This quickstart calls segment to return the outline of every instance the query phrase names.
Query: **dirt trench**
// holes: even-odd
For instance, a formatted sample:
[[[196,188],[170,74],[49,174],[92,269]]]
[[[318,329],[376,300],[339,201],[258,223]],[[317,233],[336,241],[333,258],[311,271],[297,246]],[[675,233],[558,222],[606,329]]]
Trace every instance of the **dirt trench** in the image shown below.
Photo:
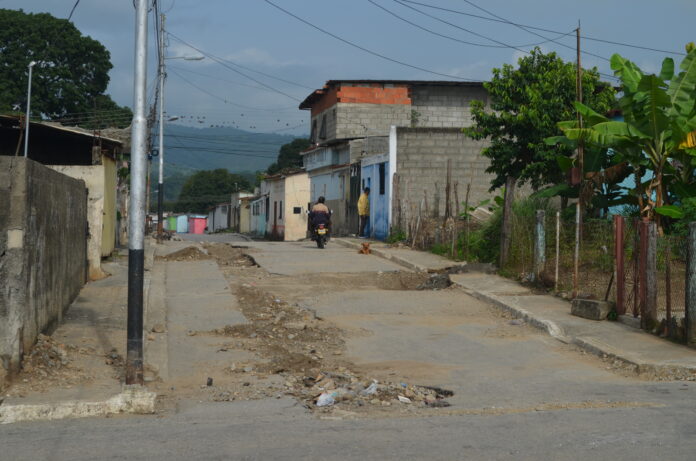
[[[252,352],[256,360],[232,364],[225,372],[245,382],[234,390],[214,389],[212,399],[222,401],[270,396],[289,395],[296,398],[309,409],[322,412],[345,411],[356,414],[390,412],[415,412],[450,406],[446,399],[453,394],[446,390],[402,382],[396,375],[393,382],[377,381],[344,357],[346,332],[330,322],[318,317],[312,310],[274,295],[264,288],[267,284],[299,287],[306,290],[307,286],[319,286],[332,292],[361,288],[391,290],[442,289],[449,285],[449,279],[445,280],[439,275],[405,272],[396,272],[344,274],[312,274],[290,277],[273,275],[256,265],[251,251],[226,244],[204,244],[205,252],[217,262],[249,323],[237,325],[225,325],[212,331],[196,333],[218,336],[224,340],[223,348],[237,348]],[[279,377],[269,391],[267,382]]]

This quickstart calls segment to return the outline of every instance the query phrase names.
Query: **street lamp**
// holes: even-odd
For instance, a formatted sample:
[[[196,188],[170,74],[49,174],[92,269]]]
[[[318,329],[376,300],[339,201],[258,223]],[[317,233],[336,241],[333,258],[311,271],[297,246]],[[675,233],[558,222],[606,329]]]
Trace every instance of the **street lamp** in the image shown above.
[[[35,61],[31,61],[28,65],[28,78],[27,101],[25,128],[24,158],[27,158],[28,156],[29,131],[30,125],[30,109],[31,99],[32,77],[32,73],[33,67],[38,63]]]

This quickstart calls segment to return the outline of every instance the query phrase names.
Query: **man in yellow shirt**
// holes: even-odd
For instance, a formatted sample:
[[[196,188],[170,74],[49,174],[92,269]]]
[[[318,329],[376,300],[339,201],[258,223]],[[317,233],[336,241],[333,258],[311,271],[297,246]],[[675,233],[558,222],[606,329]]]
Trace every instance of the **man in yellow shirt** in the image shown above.
[[[359,228],[359,237],[363,238],[367,238],[367,235],[365,235],[365,228],[369,219],[369,198],[370,188],[366,187],[363,193],[359,198],[358,202]]]

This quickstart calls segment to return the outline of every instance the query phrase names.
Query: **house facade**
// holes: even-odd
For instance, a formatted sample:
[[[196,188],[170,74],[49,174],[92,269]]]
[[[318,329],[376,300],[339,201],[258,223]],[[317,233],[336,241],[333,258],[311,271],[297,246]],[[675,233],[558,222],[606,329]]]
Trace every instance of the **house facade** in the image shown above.
[[[312,202],[322,194],[334,213],[333,224],[337,236],[357,233],[357,200],[364,187],[370,187],[371,212],[369,229],[372,236],[383,240],[395,226],[401,227],[412,214],[414,205],[422,209],[421,202],[428,202],[433,215],[445,213],[445,180],[448,163],[452,172],[452,181],[465,188],[470,184],[472,204],[487,197],[490,178],[484,172],[488,162],[479,155],[486,142],[475,141],[461,135],[461,128],[471,125],[470,103],[474,100],[487,101],[487,93],[481,82],[330,80],[322,89],[314,91],[301,103],[300,109],[311,110],[311,140],[314,146],[303,153],[304,164],[309,176]],[[397,189],[393,186],[397,177]]]
[[[51,123],[32,122],[30,127],[29,158],[70,177],[84,181],[88,191],[88,275],[91,280],[101,279],[106,275],[101,269],[101,258],[110,256],[116,246],[117,218],[118,161],[123,151],[123,143],[118,140],[96,135],[92,132]],[[15,155],[19,139],[19,122],[16,117],[0,116],[0,155]]]
[[[266,236],[271,239],[276,240],[294,241],[306,238],[308,222],[307,211],[310,204],[309,177],[305,171],[294,171],[296,172],[281,173],[265,178],[261,187],[268,191],[266,206]]]

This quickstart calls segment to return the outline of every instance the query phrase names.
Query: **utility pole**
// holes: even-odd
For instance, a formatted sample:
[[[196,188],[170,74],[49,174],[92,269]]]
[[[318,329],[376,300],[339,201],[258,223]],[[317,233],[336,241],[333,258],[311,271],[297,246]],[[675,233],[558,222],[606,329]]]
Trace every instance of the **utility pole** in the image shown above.
[[[131,159],[129,217],[128,305],[127,310],[127,336],[126,385],[143,385],[143,289],[144,267],[145,198],[147,150],[147,134],[148,126],[146,114],[147,72],[147,28],[148,0],[136,0],[135,43],[134,101],[133,108],[134,114],[131,133]]]
[[[578,102],[582,103],[583,101],[582,76],[581,55],[580,21],[576,30],[577,50],[577,61],[576,84],[576,97]],[[578,142],[578,166],[580,170],[580,182],[581,188],[584,178],[583,170],[584,166],[584,141],[581,135]],[[583,123],[582,116],[578,110],[577,115],[579,128],[583,128]]]
[[[584,142],[581,135],[578,140],[577,157],[577,168],[579,172],[579,188],[578,201],[576,204],[576,236],[574,258],[573,289],[573,297],[577,297],[579,290],[580,245],[582,236],[582,219],[583,209],[582,196],[584,184]],[[576,40],[577,44],[576,48],[577,54],[576,85],[576,100],[582,104],[582,78],[581,55],[580,28],[580,21],[578,21],[578,27],[576,30]],[[583,125],[582,115],[577,111],[578,128],[582,129]]]
[[[160,91],[159,108],[159,150],[158,154],[159,160],[158,193],[158,213],[157,236],[158,242],[161,242],[163,231],[163,196],[164,192],[163,187],[164,157],[164,85],[166,76],[165,71],[165,15],[161,13],[160,30],[159,65],[159,87]]]

